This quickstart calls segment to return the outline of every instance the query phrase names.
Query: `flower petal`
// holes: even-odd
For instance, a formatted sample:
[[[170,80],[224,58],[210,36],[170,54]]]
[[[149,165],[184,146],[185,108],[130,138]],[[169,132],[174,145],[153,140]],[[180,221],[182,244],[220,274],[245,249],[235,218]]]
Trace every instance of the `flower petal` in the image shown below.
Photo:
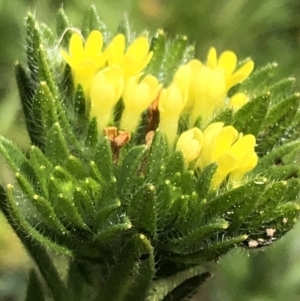
[[[217,53],[215,48],[213,46],[209,51],[207,57],[207,64],[206,62],[207,67],[214,69],[217,67]]]
[[[228,90],[235,85],[243,81],[250,75],[254,68],[254,62],[251,60],[250,60],[247,62],[241,67],[233,74],[229,77],[226,83],[226,86],[227,90]]]
[[[225,77],[229,77],[234,71],[236,67],[237,62],[237,58],[235,53],[231,51],[224,51],[219,58],[218,63],[218,67],[222,68],[224,70],[225,76]]]
[[[85,49],[85,53],[86,57],[91,58],[96,58],[101,52],[101,51],[103,44],[103,37],[100,31],[96,30],[95,30],[91,32],[86,42]]]
[[[108,62],[109,66],[111,65],[120,63],[121,60],[124,54],[125,48],[125,36],[122,34],[118,34],[111,42],[108,47]]]
[[[70,56],[77,60],[85,58],[84,57],[84,53],[83,40],[80,34],[78,33],[73,33],[70,40],[69,49]]]

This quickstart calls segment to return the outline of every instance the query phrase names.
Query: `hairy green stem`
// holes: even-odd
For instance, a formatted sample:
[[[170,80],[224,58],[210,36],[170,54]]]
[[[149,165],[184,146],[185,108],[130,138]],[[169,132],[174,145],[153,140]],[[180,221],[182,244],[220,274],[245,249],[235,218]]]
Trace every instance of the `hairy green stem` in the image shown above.
[[[4,188],[0,186],[0,207],[6,218],[17,235],[31,256],[34,260],[38,267],[50,290],[55,301],[71,301],[70,297],[69,297],[65,286],[52,260],[45,249],[45,248],[35,241],[28,239],[28,235],[16,221],[12,217],[8,207],[6,194]]]

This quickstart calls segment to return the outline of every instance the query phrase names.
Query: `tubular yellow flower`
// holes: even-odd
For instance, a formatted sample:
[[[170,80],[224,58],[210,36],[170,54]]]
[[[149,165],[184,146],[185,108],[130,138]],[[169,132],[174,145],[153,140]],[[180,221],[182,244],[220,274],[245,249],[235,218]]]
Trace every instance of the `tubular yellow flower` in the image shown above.
[[[178,121],[181,113],[186,104],[188,96],[188,91],[190,83],[190,68],[187,66],[181,66],[175,74],[172,83],[166,88],[162,90],[159,96],[158,105],[160,116],[160,120],[159,127],[162,132],[166,134],[170,146],[172,146],[176,138],[178,126]]]
[[[238,134],[237,130],[234,127],[230,126],[223,127],[224,123],[218,122],[220,123],[213,123],[207,127],[203,134],[203,146],[198,160],[196,164],[202,170],[208,165],[213,162],[218,163],[218,167],[212,181],[212,188],[216,189],[224,180],[229,174],[232,181],[240,181],[243,177],[245,173],[253,169],[257,165],[258,158],[254,150],[256,142],[254,135],[246,135]]]
[[[147,75],[140,81],[142,74],[138,74],[138,75],[131,77],[126,81],[123,94],[123,100],[125,107],[122,115],[121,124],[121,128],[126,130],[132,132],[136,129],[142,113],[151,103],[157,97],[158,93],[162,86],[158,82],[157,78],[151,75]]]
[[[226,92],[232,87],[238,83],[243,81],[250,75],[254,68],[254,62],[250,59],[242,65],[239,69],[235,71],[237,64],[237,58],[235,53],[231,51],[224,51],[220,56],[218,60],[217,55],[216,48],[211,48],[208,53],[207,57],[207,61],[206,66],[212,69],[218,69],[223,71],[225,76],[226,84]]]
[[[229,107],[233,109],[233,111],[237,111],[238,110],[247,103],[249,99],[247,95],[244,93],[236,93],[229,99],[228,106]]]
[[[84,46],[83,43],[83,39],[79,33],[74,33],[71,37],[69,47],[69,54],[63,50],[61,50],[61,53],[66,62],[69,64],[72,69],[74,80],[75,87],[80,83],[83,87],[86,96],[90,95],[89,94],[93,78],[97,71],[99,71],[104,65],[107,59],[107,52],[102,52],[103,42],[103,38],[101,32],[96,30],[91,32]]]
[[[199,116],[202,116],[202,121],[205,125],[212,117],[214,112],[218,111],[223,105],[226,95],[226,84],[224,74],[218,70],[211,69],[207,67],[203,67],[198,70],[192,83],[190,88],[192,97],[194,98],[194,105],[191,118],[192,124],[196,121]]]
[[[98,72],[95,76],[92,84],[90,96],[91,102],[91,109],[90,113],[91,117],[97,117],[98,131],[101,132],[107,126],[111,117],[113,108],[122,95],[124,84],[123,70],[120,67],[115,65],[115,66],[108,67]]]
[[[182,133],[179,138],[177,142],[176,149],[181,151],[183,154],[185,161],[186,164],[188,164],[194,160],[197,159],[200,153],[203,143],[203,135],[201,130],[196,127]]]
[[[152,52],[149,52],[150,46],[147,38],[143,37],[140,37],[133,41],[133,43],[129,46],[125,53],[125,38],[123,34],[118,34],[112,41],[108,47],[108,65],[110,66],[116,64],[120,66],[123,70],[125,78],[128,78],[139,73],[147,66],[151,59],[153,54]]]

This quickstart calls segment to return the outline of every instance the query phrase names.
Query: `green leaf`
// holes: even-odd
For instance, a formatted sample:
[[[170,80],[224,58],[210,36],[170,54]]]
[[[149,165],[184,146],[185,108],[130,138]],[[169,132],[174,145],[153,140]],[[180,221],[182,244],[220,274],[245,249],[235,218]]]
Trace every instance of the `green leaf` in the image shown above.
[[[269,168],[264,170],[263,174],[270,179],[275,180],[287,180],[291,178],[298,178],[300,175],[300,166],[297,164],[288,164],[290,165],[285,165],[273,166]]]
[[[139,252],[140,256],[139,257],[139,272],[128,294],[123,301],[134,301],[145,300],[146,296],[148,295],[148,291],[152,283],[155,276],[155,265],[154,250],[149,240],[143,235],[139,235],[140,243],[141,244]]]
[[[59,123],[57,121],[52,127],[49,132],[48,135],[46,142],[46,147],[45,152],[46,156],[50,159],[53,164],[61,164],[66,160],[68,159],[69,155],[68,144],[65,138]]]
[[[97,120],[96,118],[92,118],[89,123],[87,135],[85,141],[85,146],[88,148],[93,148],[97,145],[98,141],[98,133],[97,124]]]
[[[147,232],[154,236],[156,235],[157,229],[157,221],[156,194],[155,187],[151,184],[144,184],[137,192],[137,193],[132,196],[132,199],[128,205],[127,214],[133,224],[133,226],[137,228]]]
[[[130,192],[134,186],[138,185],[137,184],[135,179],[139,176],[141,165],[142,167],[143,158],[147,149],[146,145],[142,145],[138,146],[135,146],[130,149],[126,155],[122,163],[117,179],[117,185],[116,190],[118,197],[122,200],[126,192]]]
[[[237,111],[233,117],[233,126],[240,132],[244,134],[250,134],[257,135],[264,120],[267,114],[270,100],[270,95],[266,94],[252,99],[241,108]]]
[[[189,233],[185,233],[179,234],[179,237],[173,238],[172,238],[161,248],[165,249],[170,250],[178,248],[185,248],[193,245],[198,243],[202,240],[203,240],[212,236],[218,232],[228,228],[228,223],[226,220],[222,219],[218,219],[214,221],[213,221],[201,226],[196,226],[192,229],[191,229]]]
[[[157,213],[157,227],[159,231],[163,232],[164,231],[161,231],[169,226],[167,221],[169,220],[170,209],[171,209],[173,203],[172,194],[172,190],[173,186],[172,186],[170,181],[166,180],[158,186],[157,191],[156,201]]]
[[[100,204],[98,204],[98,209],[96,203],[96,213],[95,220],[97,225],[100,225],[104,223],[112,214],[116,212],[116,210],[120,208],[121,206],[121,202],[118,198],[112,199],[114,200],[109,199],[109,201],[106,201],[104,205],[102,202],[100,206]]]
[[[165,178],[170,180],[170,179],[174,177],[176,173],[183,173],[185,169],[185,163],[184,159],[183,154],[181,151],[177,150],[172,153],[167,161],[165,160],[163,161],[166,161],[165,175]]]
[[[254,174],[264,173],[265,170],[273,166],[275,167],[278,166],[278,167],[282,164],[284,159],[283,158],[289,154],[294,152],[300,150],[300,141],[294,141],[282,145],[274,149],[266,155],[262,157],[259,161],[257,166],[256,167],[253,171]]]
[[[72,155],[70,155],[66,161],[65,160],[64,166],[68,171],[71,174],[77,179],[82,179],[86,177],[87,175],[87,167],[84,162],[83,162],[78,158]]]
[[[147,238],[141,234],[137,234],[130,239],[125,245],[114,268],[112,269],[99,293],[97,300],[102,301],[112,300],[117,301],[130,300],[135,301],[142,300],[146,293],[155,270],[153,260],[153,249]],[[136,300],[134,296],[139,297]],[[141,274],[142,270],[145,274]]]
[[[25,118],[26,124],[30,139],[32,144],[42,147],[44,143],[39,131],[38,132],[35,123],[33,119],[32,109],[33,97],[35,93],[35,84],[29,76],[23,67],[17,62],[15,66],[15,72],[17,85],[20,98],[23,112]]]
[[[195,189],[198,194],[199,200],[200,200],[204,199],[207,195],[211,186],[211,182],[213,177],[215,173],[217,168],[217,164],[216,163],[212,163],[205,167],[205,168],[200,174],[198,179],[196,182]]]
[[[106,25],[99,17],[95,6],[93,5],[89,7],[84,16],[82,26],[82,32],[84,37],[87,38],[90,32],[94,30],[98,30],[102,33],[104,40],[104,45],[105,47],[108,43],[110,38],[110,33]]]
[[[29,276],[29,278],[26,296],[26,301],[45,301],[45,295],[43,287],[41,282],[37,274],[34,269],[31,269]]]
[[[30,237],[41,244],[41,245],[58,253],[67,256],[71,258],[72,254],[70,250],[64,246],[55,243],[48,238],[43,234],[38,231],[26,220],[17,204],[19,203],[17,198],[14,195],[14,189],[13,185],[9,184],[7,186],[7,198],[8,202],[7,206],[9,206],[9,211],[12,218],[17,223],[20,230],[27,235],[28,239]]]
[[[165,135],[158,130],[158,131],[155,132],[151,145],[150,149],[149,154],[147,157],[145,176],[147,180],[152,181],[156,180],[156,181],[161,178],[163,169],[162,168],[165,164],[166,159],[168,152],[168,146],[167,141]]]
[[[166,296],[162,301],[187,301],[191,299],[200,289],[201,284],[203,284],[206,280],[212,276],[211,274],[207,272],[197,276],[191,278],[185,281],[181,284],[179,285]]]
[[[242,235],[232,238],[225,239],[221,241],[218,241],[201,250],[198,252],[190,254],[184,255],[174,255],[166,257],[166,259],[167,259],[174,262],[186,264],[201,264],[201,263],[215,259],[222,255],[226,254],[229,250],[234,248],[238,245],[245,241],[247,239],[247,235]]]
[[[106,183],[110,183],[111,179],[113,175],[113,168],[112,170],[113,165],[112,154],[111,145],[109,139],[105,136],[101,137],[96,148],[96,152],[94,157],[94,161],[99,171],[101,176],[105,181]]]
[[[46,82],[41,82],[38,86],[33,100],[32,111],[34,123],[36,127],[36,131],[41,132],[41,140],[45,141],[47,133],[50,130],[54,123],[58,121],[55,105],[55,101],[48,87]]]
[[[162,70],[164,70],[165,76],[164,82],[166,86],[167,85],[171,82],[175,72],[182,63],[183,57],[184,57],[188,41],[186,36],[176,36],[172,41],[168,43],[163,62]]]
[[[250,78],[243,83],[242,84],[243,89],[246,90],[252,90],[254,86],[257,90],[261,90],[263,89],[267,86],[270,79],[273,78],[277,70],[278,65],[275,61],[274,63],[270,63],[262,67],[257,69],[252,73]]]
[[[213,199],[208,201],[205,206],[205,211],[209,214],[214,216],[218,216],[223,214],[227,212],[231,208],[238,206],[238,205],[243,206],[246,204],[250,206],[249,203],[255,204],[264,189],[265,189],[267,180],[264,178],[257,178],[246,183],[234,189],[226,191],[222,194],[219,195]]]
[[[294,95],[280,102],[271,108],[267,116],[262,125],[261,131],[257,139],[259,143],[258,144],[257,149],[258,153],[265,154],[273,148],[275,144],[279,142],[281,138],[291,124],[294,117],[298,109],[299,105],[300,94],[294,94]]]
[[[181,178],[181,182],[180,186],[182,191],[182,194],[185,195],[191,194],[194,190],[195,182],[195,178],[194,171],[192,170],[187,170],[183,172]]]
[[[277,207],[272,214],[272,221],[268,223],[268,227],[273,226],[276,231],[276,235],[279,235],[279,237],[283,235],[288,231],[294,227],[298,219],[300,210],[299,204],[297,204],[293,202],[290,202],[286,204],[282,204]]]
[[[77,87],[74,97],[74,106],[73,104],[74,113],[77,119],[77,121],[81,126],[81,124],[84,125],[87,123],[88,119],[87,117],[89,112],[87,112],[86,103],[86,99],[82,86],[79,84]]]
[[[41,196],[37,195],[34,189],[22,174],[18,173],[16,173],[16,178],[19,185],[25,195],[29,198],[31,202],[37,210],[40,213],[48,227],[58,232],[63,233],[67,233],[67,231],[56,215],[54,210],[50,203]]]
[[[166,36],[163,30],[158,30],[155,35],[152,39],[151,42],[150,49],[153,53],[152,59],[146,69],[145,73],[150,74],[151,74],[157,77],[160,82],[163,81],[164,74],[161,72],[161,68],[166,50]]]
[[[287,95],[288,92],[289,94],[295,84],[296,80],[294,77],[288,77],[290,78],[286,78],[274,83],[274,84],[269,87],[269,90],[273,96],[274,94],[277,98],[279,94],[280,96]]]
[[[127,46],[132,43],[132,42],[134,39],[135,38],[133,33],[131,29],[130,23],[128,18],[128,14],[126,13],[124,13],[122,20],[119,25],[117,31],[117,33],[123,34],[125,37],[125,39]]]
[[[2,154],[10,168],[15,172],[21,172],[35,189],[39,186],[39,182],[37,178],[36,174],[33,168],[28,160],[18,147],[16,147],[12,142],[8,140],[3,137],[0,137],[0,153]]]
[[[51,203],[54,208],[55,212],[62,222],[69,226],[71,224],[75,226],[84,229],[88,228],[79,212],[75,204],[73,199],[74,189],[73,185],[69,182],[59,180],[51,176],[49,182],[49,194],[51,198]]]
[[[158,279],[154,281],[150,291],[149,290],[149,295],[146,299],[146,301],[159,301],[163,300],[165,301],[165,297],[183,284],[188,280],[207,272],[204,266],[202,265],[198,265],[200,266],[194,266],[184,270],[180,271],[173,275],[168,277]]]
[[[256,229],[260,226],[266,221],[270,219],[273,213],[277,206],[281,204],[284,199],[285,201],[285,195],[287,188],[287,181],[281,181],[279,182],[275,182],[268,186],[264,192],[258,200],[257,204],[252,208],[252,216],[254,216],[250,220],[251,225],[249,225],[250,229]]]
[[[38,26],[33,15],[29,13],[26,19],[26,46],[27,62],[30,73],[30,75],[32,79],[35,83],[39,82],[39,57],[38,50],[41,43],[41,40],[39,31]]]
[[[127,217],[125,217],[122,222],[118,223],[119,224],[110,225],[100,230],[98,230],[98,233],[94,234],[93,239],[95,242],[99,242],[101,245],[105,245],[109,243],[110,241],[114,240],[122,235],[130,229],[132,228],[132,225],[130,221]]]
[[[58,11],[57,15],[56,16],[56,28],[57,36],[61,39],[61,43],[64,48],[68,48],[70,39],[71,37],[70,23],[66,14],[65,13],[64,9],[61,7]]]
[[[233,110],[230,108],[226,108],[220,112],[211,122],[212,123],[219,122],[223,122],[225,127],[226,126],[230,125],[234,122],[232,120],[233,118]]]

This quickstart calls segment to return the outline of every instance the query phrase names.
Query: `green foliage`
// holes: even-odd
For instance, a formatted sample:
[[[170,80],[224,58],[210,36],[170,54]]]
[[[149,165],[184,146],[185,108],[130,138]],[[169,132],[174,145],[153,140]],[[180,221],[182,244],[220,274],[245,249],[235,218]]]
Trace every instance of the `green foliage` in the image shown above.
[[[201,172],[185,165],[183,154],[170,148],[164,135],[159,131],[155,131],[151,146],[134,143],[145,139],[142,132],[137,133],[135,138],[119,150],[115,149],[112,141],[98,132],[96,119],[89,120],[89,110],[81,85],[74,89],[72,81],[65,81],[66,88],[62,89],[56,71],[63,78],[71,70],[64,69],[61,59],[50,60],[44,32],[33,16],[29,14],[26,20],[27,37],[26,41],[28,72],[19,64],[15,67],[20,97],[32,146],[26,154],[6,138],[0,138],[0,152],[15,175],[16,184],[8,184],[0,199],[6,215],[37,263],[55,300],[85,300],[88,295],[91,300],[133,301],[184,300],[208,275],[201,265],[205,262],[215,260],[237,246],[248,247],[252,240],[260,239],[260,244],[271,244],[274,239],[280,238],[292,227],[299,214],[299,167],[294,163],[298,154],[300,140],[292,141],[294,136],[299,134],[299,95],[294,93],[291,80],[282,80],[276,83],[273,77],[274,63],[258,70],[245,83],[238,86],[235,91],[250,91],[251,100],[237,112],[227,111],[221,112],[216,118],[234,126],[245,134],[251,133],[258,136],[259,164],[239,186],[226,180],[218,190],[212,190],[211,182],[217,167],[215,163],[210,165]],[[152,37],[151,48],[154,54],[147,71],[158,76],[161,82],[168,84],[178,66],[193,57],[193,46],[189,45],[186,37],[177,37],[170,42],[160,30]],[[70,257],[71,265],[68,288],[55,273],[55,268],[51,266],[51,273],[46,273],[49,259],[45,254],[48,249]],[[107,43],[111,36],[92,6],[85,15],[82,28],[85,36],[93,29],[102,29]],[[62,9],[58,13],[58,36],[70,26]],[[96,268],[92,282],[86,279],[84,272],[92,263]],[[133,36],[126,18],[119,29],[129,37]],[[79,284],[73,276],[74,268],[82,280]],[[61,43],[65,47],[68,43],[69,33]],[[265,230],[276,229],[272,238]],[[30,277],[30,286],[36,281],[35,274]],[[32,244],[39,247],[34,252]],[[45,263],[39,259],[42,253]],[[54,55],[60,57],[58,49]],[[76,295],[77,290],[83,295]]]

